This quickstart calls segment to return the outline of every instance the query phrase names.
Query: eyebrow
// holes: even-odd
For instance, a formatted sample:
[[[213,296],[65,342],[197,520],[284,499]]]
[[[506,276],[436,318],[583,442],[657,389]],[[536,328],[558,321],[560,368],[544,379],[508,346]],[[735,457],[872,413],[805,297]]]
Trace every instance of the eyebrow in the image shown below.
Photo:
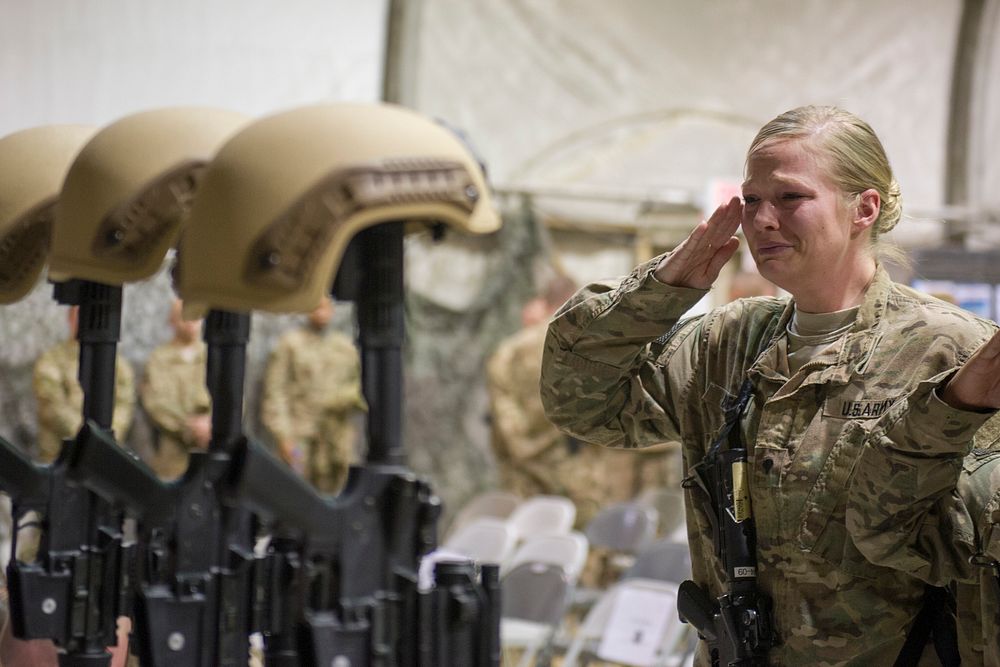
[[[813,190],[815,187],[810,186],[805,182],[796,178],[790,177],[783,177],[779,175],[773,178],[773,180],[777,181],[779,185],[807,190]],[[752,179],[747,179],[741,184],[741,188],[747,188],[750,184]]]

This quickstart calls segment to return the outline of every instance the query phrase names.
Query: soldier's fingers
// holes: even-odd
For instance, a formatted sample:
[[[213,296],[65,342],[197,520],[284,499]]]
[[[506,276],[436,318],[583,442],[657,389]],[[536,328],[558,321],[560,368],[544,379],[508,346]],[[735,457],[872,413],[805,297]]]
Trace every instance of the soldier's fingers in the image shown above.
[[[732,199],[719,205],[708,219],[708,226],[714,236],[721,236],[725,237],[732,236],[732,232],[727,233],[723,230],[730,229],[735,221],[738,226],[743,210],[743,202],[737,197],[733,197]]]
[[[731,245],[731,241],[741,218],[742,203],[736,198],[733,199],[717,208],[710,218],[698,224],[684,241],[675,248],[669,259],[669,269],[661,271],[657,276],[669,284],[687,283],[687,276],[703,276],[696,281],[700,284],[707,275],[712,281],[722,266],[732,255],[739,244]]]
[[[691,232],[685,242],[690,246],[695,247],[704,241],[706,236],[708,235],[709,227],[709,221],[702,221]]]
[[[734,235],[741,222],[743,206],[741,200],[737,197],[733,197],[727,202],[719,206],[707,222],[710,234],[710,240],[714,247],[721,247]]]
[[[675,248],[674,256],[680,261],[693,261],[708,248],[711,246],[711,242],[707,240],[708,230],[707,222],[703,221],[696,226],[685,240]]]
[[[733,198],[716,209],[708,220],[704,221],[698,225],[686,241],[687,248],[692,258],[699,262],[710,263],[715,253],[728,242],[738,227],[741,217],[742,204],[737,198]]]
[[[739,248],[740,242],[737,237],[732,236],[723,244],[722,244],[712,257],[709,263],[708,272],[713,278],[717,277],[723,266],[729,261]]]

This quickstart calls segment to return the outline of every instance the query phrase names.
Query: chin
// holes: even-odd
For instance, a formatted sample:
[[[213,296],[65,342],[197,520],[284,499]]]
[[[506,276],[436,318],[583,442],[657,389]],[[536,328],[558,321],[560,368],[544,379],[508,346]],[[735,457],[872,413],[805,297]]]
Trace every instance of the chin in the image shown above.
[[[790,291],[788,285],[795,283],[786,271],[781,271],[779,266],[775,266],[775,262],[771,261],[766,261],[762,263],[757,263],[757,268],[760,275],[778,287],[786,291]]]

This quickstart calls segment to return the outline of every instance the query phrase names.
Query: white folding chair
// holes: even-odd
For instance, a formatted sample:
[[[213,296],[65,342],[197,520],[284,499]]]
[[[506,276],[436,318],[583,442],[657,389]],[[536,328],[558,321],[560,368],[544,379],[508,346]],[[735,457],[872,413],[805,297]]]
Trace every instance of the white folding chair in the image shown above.
[[[669,537],[675,541],[686,542],[687,538],[684,493],[680,489],[650,488],[640,493],[633,501],[657,510],[659,519],[658,534],[664,537]]]
[[[691,568],[690,551],[688,545],[674,542],[670,537],[666,537],[646,547],[637,554],[634,563],[623,575],[624,579],[637,578],[671,582],[678,585],[685,580],[691,578]]]
[[[457,532],[460,528],[474,520],[483,517],[491,517],[503,519],[507,518],[522,501],[521,497],[513,493],[500,490],[493,490],[481,493],[473,497],[460,509],[451,522],[447,532],[448,537]]]
[[[574,608],[582,613],[600,597],[609,580],[619,579],[621,573],[635,562],[635,553],[651,544],[656,536],[658,525],[658,511],[653,507],[633,501],[613,503],[603,508],[589,521],[584,530],[591,549],[601,549],[602,557],[596,565],[599,573],[597,587],[581,588],[574,592]]]
[[[600,510],[587,525],[584,530],[592,548],[600,547],[619,554],[633,555],[651,543],[655,538],[658,527],[658,511],[653,507],[635,502],[623,502],[610,505]]]
[[[524,563],[542,563],[555,565],[563,568],[571,585],[575,585],[586,563],[589,547],[587,539],[582,533],[574,531],[566,534],[558,534],[540,535],[529,538],[518,547],[510,561],[511,570]]]
[[[523,500],[507,519],[509,524],[520,541],[533,536],[551,534],[565,534],[571,530],[576,516],[576,508],[572,501],[562,496],[540,495]]]
[[[503,651],[518,648],[524,650],[518,667],[527,667],[533,663],[535,656],[551,642],[562,621],[569,604],[571,585],[564,569],[556,564],[526,562],[513,567],[501,580],[502,609],[500,632]]]
[[[514,553],[517,542],[515,534],[505,520],[491,517],[479,517],[461,527],[453,534],[447,538],[442,546],[449,551],[460,553],[477,562],[494,563],[504,568]]]
[[[620,582],[607,591],[590,610],[571,641],[563,663],[563,667],[576,667],[587,662],[591,657],[601,660],[614,660],[619,664],[641,667],[680,667],[687,655],[689,627],[680,621],[676,609],[678,587],[674,583],[640,579],[631,579]],[[663,601],[657,606],[662,609],[664,617],[657,620],[663,623],[662,634],[658,639],[654,662],[641,662],[623,663],[621,655],[608,654],[613,646],[603,643],[616,609],[616,602],[630,591],[644,591],[653,593]]]

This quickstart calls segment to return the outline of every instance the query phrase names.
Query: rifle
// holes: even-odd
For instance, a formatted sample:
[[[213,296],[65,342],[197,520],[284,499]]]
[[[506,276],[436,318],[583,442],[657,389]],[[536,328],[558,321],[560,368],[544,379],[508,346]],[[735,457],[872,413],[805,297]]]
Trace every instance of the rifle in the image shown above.
[[[249,315],[212,310],[205,321],[204,337],[208,346],[207,384],[213,401],[212,439],[207,452],[192,451],[188,468],[179,480],[164,483],[146,466],[92,429],[81,434],[68,465],[72,477],[107,501],[127,508],[137,519],[140,562],[135,593],[134,645],[143,665],[188,667],[243,666],[248,658],[248,635],[252,632],[251,619],[256,521],[244,508],[228,503],[218,488],[229,473],[232,447],[242,436],[242,408],[245,367],[245,348],[249,335]]]
[[[478,570],[470,563],[437,563],[434,588],[418,592],[417,579],[420,557],[435,548],[440,502],[428,486],[403,465],[402,432],[402,342],[403,336],[402,223],[388,223],[364,230],[350,241],[333,289],[338,298],[355,300],[362,360],[362,388],[369,407],[367,465],[352,467],[344,490],[336,498],[324,498],[255,443],[243,442],[239,450],[228,489],[259,515],[276,521],[279,528],[265,564],[274,569],[261,576],[272,593],[261,597],[271,603],[261,610],[268,665],[293,665],[296,654],[313,665],[334,664],[339,657],[356,666],[498,667],[500,662],[499,636],[500,602],[497,567],[485,565]]]
[[[678,594],[678,611],[681,619],[694,625],[701,637],[708,642],[714,666],[742,667],[765,665],[767,652],[776,642],[772,620],[771,599],[757,588],[756,531],[751,509],[747,465],[747,451],[742,445],[739,429],[739,417],[749,398],[751,386],[747,380],[741,390],[737,406],[728,412],[726,424],[709,449],[704,459],[692,468],[692,475],[684,480],[683,485],[700,491],[700,502],[711,523],[715,554],[722,564],[725,576],[724,593],[714,602],[698,584],[689,580],[681,583]]]
[[[72,482],[67,475],[67,463],[76,441],[65,440],[58,459],[51,465],[36,465],[9,443],[0,439],[0,486],[11,495],[15,525],[33,511],[42,516],[43,532],[36,561],[25,563],[12,558],[7,569],[13,634],[22,639],[49,638],[60,648],[60,667],[108,666],[111,658],[105,647],[116,643],[116,617],[129,614],[131,548],[122,546],[122,515],[96,495]],[[80,305],[78,336],[80,347],[78,375],[84,396],[83,415],[90,427],[115,446],[111,427],[114,402],[115,352],[120,333],[121,288],[93,282],[75,280],[55,285],[55,296],[61,303]],[[17,534],[15,530],[13,553],[17,553]]]
[[[336,499],[321,495],[259,445],[242,436],[239,427],[246,337],[236,333],[232,315],[213,310],[205,324],[209,353],[208,383],[213,397],[213,439],[208,453],[193,453],[189,469],[179,482],[165,483],[95,429],[78,439],[70,464],[73,477],[110,502],[128,507],[139,521],[143,569],[136,597],[136,642],[143,665],[206,665],[245,663],[247,633],[263,632],[268,666],[328,665],[344,659],[354,666],[448,667],[469,665],[496,667],[500,665],[498,568],[485,565],[478,569],[468,563],[437,563],[434,588],[418,592],[417,579],[420,557],[434,548],[440,503],[428,485],[402,465],[402,225],[394,223],[365,230],[351,241],[336,281],[337,295],[356,299],[362,352],[362,385],[368,403],[369,463],[352,468],[344,491]],[[267,555],[254,559],[245,527],[248,519],[274,524]],[[227,637],[205,640],[221,614]],[[218,554],[212,562],[195,562],[199,553]]]

